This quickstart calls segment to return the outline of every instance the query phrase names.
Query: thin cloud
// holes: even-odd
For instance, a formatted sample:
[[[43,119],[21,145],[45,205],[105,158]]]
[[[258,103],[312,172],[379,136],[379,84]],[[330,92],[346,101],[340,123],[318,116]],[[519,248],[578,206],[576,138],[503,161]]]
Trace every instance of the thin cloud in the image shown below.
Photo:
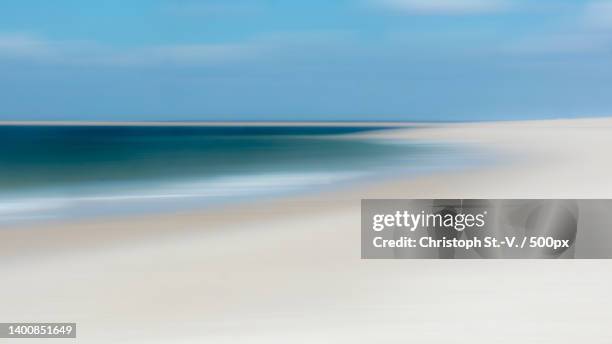
[[[9,59],[15,61],[24,61],[40,63],[63,64],[70,64],[89,59],[97,55],[103,54],[106,51],[99,45],[91,42],[83,41],[60,41],[47,39],[30,33],[0,33],[0,59]]]
[[[28,58],[49,57],[55,54],[56,49],[49,42],[28,34],[16,33],[9,33],[1,34],[0,32],[0,56],[14,58]]]
[[[324,52],[332,55],[351,45],[352,36],[348,32],[338,31],[280,32],[272,34],[261,35],[240,41],[223,43],[198,43],[149,45],[121,48],[102,44],[97,42],[69,41],[60,42],[27,35],[0,35],[0,60],[8,58],[15,60],[47,64],[58,64],[80,66],[133,67],[183,67],[214,66],[252,61],[289,60],[302,60],[320,56]]]
[[[231,62],[240,60],[253,55],[253,50],[250,45],[246,44],[188,44],[151,46],[131,49],[126,51],[113,51],[91,59],[90,61],[98,64],[110,66],[131,67],[175,66],[189,66],[206,65]]]
[[[200,65],[229,62],[243,59],[256,55],[257,45],[252,42],[245,42],[229,44],[208,44],[204,43],[165,45],[155,45],[120,49],[94,42],[72,41],[55,41],[28,34],[0,33],[0,59],[6,59],[47,64],[116,66],[121,67],[146,67],[166,65]]]
[[[595,29],[612,29],[612,1],[596,1],[588,4],[585,10],[584,19],[584,23],[588,26]]]
[[[506,11],[512,7],[511,2],[504,0],[370,0],[369,3],[373,6],[396,13],[416,15],[471,15],[493,13]]]
[[[594,1],[587,4],[578,11],[576,18],[572,21],[567,22],[552,32],[526,37],[505,45],[502,50],[505,52],[514,54],[553,55],[608,54],[612,51],[612,2],[602,1]]]
[[[508,45],[504,47],[503,51],[514,54],[529,55],[565,55],[608,53],[611,40],[610,36],[601,34],[581,32],[581,33],[550,34],[545,36],[531,37]]]

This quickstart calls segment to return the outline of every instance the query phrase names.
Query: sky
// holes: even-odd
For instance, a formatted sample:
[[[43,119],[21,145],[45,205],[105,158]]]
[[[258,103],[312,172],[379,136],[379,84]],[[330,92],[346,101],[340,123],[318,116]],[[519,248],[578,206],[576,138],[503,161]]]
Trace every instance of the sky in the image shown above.
[[[267,0],[99,0],[1,0],[0,5],[0,120],[395,120],[446,121],[589,117],[612,115],[612,0],[321,0],[289,1]]]

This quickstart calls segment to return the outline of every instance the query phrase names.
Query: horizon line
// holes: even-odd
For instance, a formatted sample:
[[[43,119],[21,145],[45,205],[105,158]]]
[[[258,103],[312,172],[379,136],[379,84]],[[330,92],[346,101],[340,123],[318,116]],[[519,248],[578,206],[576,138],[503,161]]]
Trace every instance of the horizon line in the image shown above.
[[[366,126],[381,124],[395,126],[417,126],[431,124],[473,123],[500,122],[526,122],[568,120],[580,120],[599,119],[612,116],[594,116],[590,117],[563,117],[543,119],[507,119],[453,120],[409,120],[405,121],[391,120],[314,120],[310,121],[306,120],[238,120],[234,121],[222,120],[148,120],[133,121],[113,120],[104,121],[80,120],[0,120],[0,126],[161,126],[173,126],[177,127],[184,126],[232,126],[236,125],[255,126],[274,126],[293,125],[314,126],[318,125],[335,126],[347,125]]]

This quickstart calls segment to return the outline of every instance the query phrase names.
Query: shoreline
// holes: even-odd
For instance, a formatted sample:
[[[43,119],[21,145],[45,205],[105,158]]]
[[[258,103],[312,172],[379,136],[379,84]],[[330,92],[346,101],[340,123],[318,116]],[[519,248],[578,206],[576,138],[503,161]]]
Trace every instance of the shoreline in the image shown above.
[[[328,190],[323,189],[313,193],[289,194],[266,198],[254,205],[248,201],[225,204],[206,209],[177,210],[165,213],[125,215],[109,218],[86,218],[55,222],[47,226],[39,224],[25,224],[16,226],[14,231],[7,225],[0,234],[0,239],[8,232],[13,232],[17,237],[23,235],[17,231],[37,232],[41,231],[56,232],[71,231],[87,242],[86,231],[82,233],[76,228],[85,227],[101,231],[105,228],[128,227],[165,227],[174,221],[192,228],[212,221],[222,226],[225,221],[229,224],[246,221],[257,221],[260,214],[267,214],[263,221],[282,217],[286,210],[308,208],[307,218],[311,211],[317,212],[326,211],[333,213],[335,208],[354,208],[361,198],[580,198],[612,198],[612,185],[603,188],[595,184],[563,182],[559,180],[539,184],[534,181],[542,176],[555,177],[549,171],[562,168],[567,158],[578,159],[580,155],[593,161],[592,156],[585,155],[582,148],[572,152],[568,147],[558,149],[558,144],[533,146],[530,142],[534,135],[547,137],[543,129],[556,131],[561,127],[571,126],[573,130],[595,128],[612,132],[612,119],[551,121],[539,121],[545,128],[535,126],[530,122],[479,123],[473,124],[448,124],[414,130],[390,129],[344,135],[344,138],[408,140],[412,142],[439,142],[472,146],[488,153],[497,152],[500,158],[498,162],[479,166],[467,166],[459,170],[443,170],[430,173],[394,177],[375,182],[372,178],[338,185]],[[250,218],[223,216],[225,212],[251,214]],[[527,129],[509,139],[508,131]],[[598,162],[612,167],[612,157]],[[483,130],[496,128],[496,132],[483,136]],[[15,245],[15,251],[28,250],[25,246],[18,249]],[[575,142],[567,141],[567,146],[573,146]],[[587,177],[575,174],[580,180]],[[556,177],[561,177],[564,173],[560,171]],[[12,251],[5,246],[3,252]],[[499,135],[501,130],[506,136]],[[503,179],[505,184],[498,184]],[[608,141],[612,144],[612,137]],[[513,183],[517,185],[509,187]]]
[[[10,227],[34,227],[41,224],[48,226],[123,218],[138,218],[160,213],[167,214],[206,211],[235,203],[244,204],[250,199],[269,200],[315,193],[321,190],[336,189],[345,185],[356,185],[391,174],[400,174],[405,159],[419,160],[418,152],[432,149],[376,142],[346,134],[366,130],[382,130],[382,126],[371,126],[353,130],[329,129],[326,125],[319,133],[307,134],[278,131],[281,136],[288,136],[286,140],[267,139],[267,134],[258,134],[263,138],[255,143],[270,149],[259,152],[258,164],[253,165],[252,148],[245,153],[232,148],[230,162],[241,154],[247,164],[226,166],[219,152],[228,153],[226,148],[191,152],[192,163],[189,159],[177,160],[185,164],[173,173],[125,174],[125,178],[84,178],[71,184],[55,176],[62,174],[53,170],[54,165],[61,166],[65,158],[69,159],[73,151],[50,152],[57,164],[48,157],[49,152],[39,148],[31,158],[26,151],[15,155],[17,160],[33,160],[26,176],[17,168],[13,168],[13,175],[34,181],[20,186],[20,179],[14,178],[18,186],[11,189],[11,183],[4,180],[6,186],[0,200],[0,230]],[[61,139],[62,131],[53,133],[50,145],[88,147],[88,140],[73,139],[69,133],[66,139]],[[249,136],[242,130],[221,138],[232,143],[231,147],[237,147],[236,141],[248,149]],[[64,173],[87,176],[90,171],[88,164],[93,157],[70,169],[59,169]],[[16,147],[38,139],[40,131],[12,134],[9,130],[9,137],[21,135]],[[153,161],[163,168],[169,160],[158,159],[157,151],[142,149],[147,154],[150,170],[155,170]],[[161,140],[159,144],[167,147],[162,150],[169,158],[178,151],[181,156],[183,147]],[[125,142],[117,148],[117,153],[132,144],[130,133],[120,135]],[[214,137],[204,141],[206,145],[223,147],[224,140],[219,143]],[[118,164],[108,172],[122,176],[119,171],[130,171]],[[48,160],[52,167],[36,164],[37,160]],[[301,167],[295,163],[301,155],[306,157]],[[179,143],[183,136],[180,132],[173,136]],[[442,168],[424,163],[422,168]],[[6,174],[11,176],[10,156]],[[94,153],[104,146],[100,144],[93,147]],[[201,136],[217,135],[206,130]],[[104,136],[112,141],[114,131]],[[273,155],[274,150],[287,153]],[[220,157],[216,160],[209,157],[215,154]],[[309,149],[301,149],[305,146],[313,146]],[[128,154],[124,162],[130,162]],[[326,145],[317,144],[324,140]],[[132,155],[144,154],[138,151]]]

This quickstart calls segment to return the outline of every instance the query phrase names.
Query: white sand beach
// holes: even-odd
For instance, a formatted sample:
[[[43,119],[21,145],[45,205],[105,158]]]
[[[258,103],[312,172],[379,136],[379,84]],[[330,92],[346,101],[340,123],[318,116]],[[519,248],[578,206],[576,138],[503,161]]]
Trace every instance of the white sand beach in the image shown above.
[[[0,288],[4,297],[0,303],[0,322],[77,322],[79,343],[458,343],[571,343],[582,342],[608,344],[612,342],[612,260],[485,261],[435,260],[360,260],[360,198],[612,198],[612,118],[447,124],[434,124],[412,129],[396,129],[357,135],[469,145],[497,155],[497,163],[458,171],[451,171],[349,187],[336,191],[208,211],[9,229],[0,230]]]

